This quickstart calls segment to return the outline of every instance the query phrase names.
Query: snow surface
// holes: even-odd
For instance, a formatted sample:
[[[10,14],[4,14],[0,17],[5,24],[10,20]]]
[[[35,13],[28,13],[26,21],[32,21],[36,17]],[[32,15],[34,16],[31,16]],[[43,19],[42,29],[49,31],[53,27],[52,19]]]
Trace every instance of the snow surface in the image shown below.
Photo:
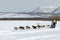
[[[12,29],[15,27],[22,26],[26,27],[24,26],[29,25],[31,27],[33,25],[38,25],[36,24],[43,25],[51,25],[51,21],[24,21],[20,20],[22,21],[0,21],[0,40],[60,40],[60,29],[59,24],[60,26],[60,21],[57,22],[56,28],[52,29],[47,28],[45,29],[34,29],[28,30],[18,31]]]

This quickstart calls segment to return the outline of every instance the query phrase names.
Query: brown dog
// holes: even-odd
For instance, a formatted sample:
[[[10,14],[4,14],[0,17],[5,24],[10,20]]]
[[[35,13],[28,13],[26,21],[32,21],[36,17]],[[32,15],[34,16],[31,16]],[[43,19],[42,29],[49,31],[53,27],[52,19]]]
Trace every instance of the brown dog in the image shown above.
[[[28,26],[26,26],[26,29],[30,29],[30,27]]]
[[[19,28],[15,27],[13,28],[16,30]]]

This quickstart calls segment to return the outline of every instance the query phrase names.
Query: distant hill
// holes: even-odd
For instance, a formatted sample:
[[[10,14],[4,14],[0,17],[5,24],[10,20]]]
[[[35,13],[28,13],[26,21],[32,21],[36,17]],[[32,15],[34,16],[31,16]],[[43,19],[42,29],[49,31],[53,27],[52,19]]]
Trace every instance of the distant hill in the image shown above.
[[[45,6],[43,7],[38,7],[34,10],[31,12],[0,12],[0,20],[51,20],[53,16],[57,16],[55,17],[59,18],[58,20],[60,20],[60,18],[59,19],[60,16],[60,7],[56,7],[48,6],[49,7]]]

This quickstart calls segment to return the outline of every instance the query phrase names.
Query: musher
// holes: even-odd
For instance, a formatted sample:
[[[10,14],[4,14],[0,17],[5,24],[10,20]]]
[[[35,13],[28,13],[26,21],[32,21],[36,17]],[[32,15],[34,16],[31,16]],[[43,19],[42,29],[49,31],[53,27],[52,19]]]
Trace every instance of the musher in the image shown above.
[[[55,27],[57,23],[57,18],[54,16],[52,20],[52,23],[50,28],[55,28]]]

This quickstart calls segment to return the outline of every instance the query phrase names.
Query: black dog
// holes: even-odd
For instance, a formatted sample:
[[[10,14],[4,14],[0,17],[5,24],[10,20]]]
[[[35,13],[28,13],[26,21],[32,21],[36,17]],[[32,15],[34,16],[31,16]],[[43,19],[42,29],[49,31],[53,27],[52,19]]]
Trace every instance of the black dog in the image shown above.
[[[33,29],[36,29],[38,27],[33,25],[32,24]]]
[[[19,29],[24,30],[25,30],[25,28],[21,26],[19,26]]]
[[[39,25],[36,26],[39,28],[41,28],[41,26]]]

